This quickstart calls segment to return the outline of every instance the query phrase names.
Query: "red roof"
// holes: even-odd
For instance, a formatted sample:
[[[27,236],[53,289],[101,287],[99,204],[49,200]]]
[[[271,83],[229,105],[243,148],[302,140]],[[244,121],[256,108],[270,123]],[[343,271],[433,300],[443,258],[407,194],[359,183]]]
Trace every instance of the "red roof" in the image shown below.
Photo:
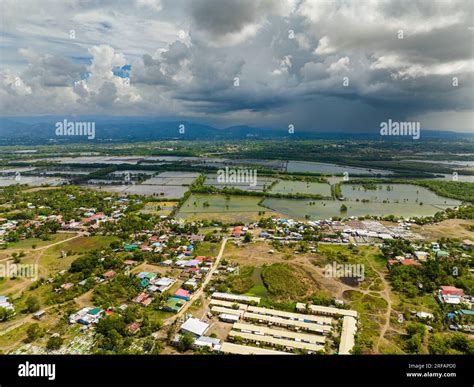
[[[406,259],[399,262],[403,265],[415,265],[419,266],[420,264],[419,262],[412,259]]]
[[[88,223],[100,218],[104,217],[104,213],[100,212],[100,213],[95,214],[87,218],[85,218],[81,221],[84,223]]]
[[[191,293],[188,291],[183,289],[179,289],[179,290],[175,292],[176,297],[177,296],[186,297],[190,298],[191,297]]]
[[[464,296],[464,291],[461,289],[457,288],[453,286],[441,286],[441,291],[442,295],[451,295]]]
[[[140,328],[140,324],[136,322],[132,323],[127,326],[127,328],[129,331],[129,332],[133,334],[133,333],[137,332]]]
[[[116,274],[116,272],[112,270],[109,271],[103,274],[104,277],[107,278],[113,278]]]

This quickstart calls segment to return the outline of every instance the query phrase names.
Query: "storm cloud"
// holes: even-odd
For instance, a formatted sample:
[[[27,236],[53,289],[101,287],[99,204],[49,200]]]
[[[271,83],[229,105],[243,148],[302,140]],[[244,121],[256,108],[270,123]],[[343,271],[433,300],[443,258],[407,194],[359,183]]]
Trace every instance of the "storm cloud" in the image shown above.
[[[472,131],[474,72],[473,46],[474,32],[474,2],[457,0],[437,2],[428,1],[246,0],[195,0],[191,1],[153,0],[86,2],[77,0],[44,2],[4,0],[0,47],[0,114],[7,116],[18,115],[62,114],[145,115],[194,119],[210,124],[226,126],[243,124],[279,128],[294,124],[297,130],[344,131],[371,131],[388,118],[396,120],[419,120],[423,128],[462,131]]]

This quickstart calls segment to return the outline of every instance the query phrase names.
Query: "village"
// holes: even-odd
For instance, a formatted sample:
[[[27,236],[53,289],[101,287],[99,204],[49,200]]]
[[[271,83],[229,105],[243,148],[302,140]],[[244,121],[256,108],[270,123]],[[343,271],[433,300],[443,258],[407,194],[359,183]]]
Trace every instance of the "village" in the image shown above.
[[[245,249],[252,246],[267,246],[265,254],[273,260],[284,249],[294,255],[317,254],[326,246],[354,249],[367,247],[384,253],[388,274],[398,265],[420,267],[431,261],[450,259],[450,250],[423,238],[415,231],[409,221],[394,223],[352,219],[345,220],[299,221],[280,218],[268,218],[258,222],[230,226],[178,220],[161,215],[149,228],[132,229],[121,242],[116,240],[96,252],[93,257],[81,256],[68,267],[38,279],[35,286],[50,296],[40,310],[33,309],[32,319],[40,322],[50,319],[51,306],[82,299],[80,309],[68,309],[66,336],[72,335],[67,343],[52,351],[30,342],[13,348],[14,353],[61,352],[89,348],[79,338],[84,334],[89,345],[98,345],[94,330],[101,326],[101,322],[114,316],[126,322],[122,334],[136,351],[147,337],[153,337],[159,344],[148,345],[147,351],[158,346],[166,353],[189,351],[240,354],[331,354],[351,354],[355,349],[361,324],[361,312],[351,309],[347,302],[335,296],[327,305],[316,305],[306,296],[291,300],[291,307],[278,308],[278,303],[270,304],[250,292],[242,294],[228,292],[227,280],[240,277],[245,267],[225,256],[230,244],[233,249]],[[5,245],[14,235],[20,242],[42,229],[88,240],[122,230],[130,214],[129,210],[143,207],[142,198],[103,196],[104,210],[89,206],[80,206],[65,220],[61,214],[40,215],[24,221],[2,221],[0,234]],[[460,288],[443,283],[431,294],[436,303],[449,306],[442,318],[450,331],[474,333],[472,314],[473,297]],[[25,318],[15,306],[22,299],[3,291],[0,296],[0,310],[4,310],[3,323]],[[430,332],[435,315],[422,309],[409,311],[416,320],[424,323]],[[473,243],[466,238],[452,253],[470,260]],[[73,253],[62,248],[58,241],[56,262],[71,259]],[[28,202],[28,209],[52,210],[46,206]],[[346,276],[330,280],[357,284]],[[113,298],[117,287],[125,287],[118,298]],[[74,200],[78,194],[67,193],[67,199]]]

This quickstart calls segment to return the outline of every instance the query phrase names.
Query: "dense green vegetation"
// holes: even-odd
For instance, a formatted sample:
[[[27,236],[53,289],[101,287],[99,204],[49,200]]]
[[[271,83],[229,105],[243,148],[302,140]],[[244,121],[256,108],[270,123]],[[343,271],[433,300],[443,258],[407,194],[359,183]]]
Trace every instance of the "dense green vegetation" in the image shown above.
[[[276,263],[265,267],[262,269],[262,279],[270,294],[280,299],[288,299],[297,300],[305,296],[308,292],[307,284],[301,274],[297,269],[297,268],[288,264],[280,263]]]

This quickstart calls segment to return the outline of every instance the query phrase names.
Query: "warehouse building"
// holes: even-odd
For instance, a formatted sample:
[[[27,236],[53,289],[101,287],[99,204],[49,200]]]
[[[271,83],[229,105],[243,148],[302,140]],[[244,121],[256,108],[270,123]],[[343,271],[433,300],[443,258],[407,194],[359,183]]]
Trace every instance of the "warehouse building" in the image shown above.
[[[285,352],[266,349],[257,347],[240,345],[226,342],[224,342],[221,347],[221,352],[226,353],[240,355],[289,355],[290,353]]]
[[[343,316],[343,322],[340,340],[339,350],[339,354],[350,354],[350,352],[353,348],[355,343],[355,335],[357,331],[357,321],[355,318],[348,316]]]
[[[233,324],[233,330],[261,335],[271,336],[276,338],[280,338],[299,341],[304,342],[318,344],[324,344],[326,340],[325,336],[315,335],[285,330],[274,329],[272,328],[237,322],[238,323]]]

